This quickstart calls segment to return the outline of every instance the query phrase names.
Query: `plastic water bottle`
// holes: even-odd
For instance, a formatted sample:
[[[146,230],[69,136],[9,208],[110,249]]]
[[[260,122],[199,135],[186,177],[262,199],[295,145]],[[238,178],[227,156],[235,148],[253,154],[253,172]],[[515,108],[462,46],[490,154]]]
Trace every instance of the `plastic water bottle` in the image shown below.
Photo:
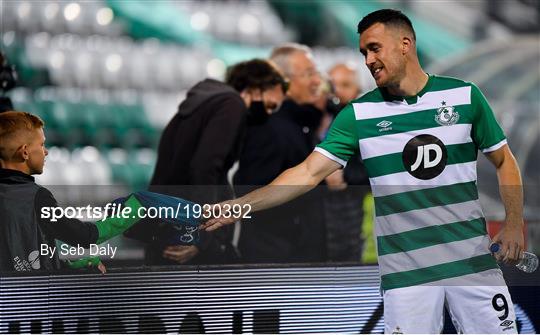
[[[516,266],[518,269],[526,273],[530,273],[535,272],[538,267],[539,263],[539,259],[535,254],[528,252],[523,252],[519,262]],[[496,243],[492,243],[489,248],[492,253],[495,254],[500,251],[500,244]]]

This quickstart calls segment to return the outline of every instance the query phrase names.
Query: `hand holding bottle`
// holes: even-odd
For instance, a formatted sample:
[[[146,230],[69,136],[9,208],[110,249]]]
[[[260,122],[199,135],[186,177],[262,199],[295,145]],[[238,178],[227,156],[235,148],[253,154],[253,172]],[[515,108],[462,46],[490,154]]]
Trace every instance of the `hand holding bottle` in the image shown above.
[[[518,269],[526,273],[531,273],[535,271],[538,267],[539,263],[539,259],[535,254],[525,251],[521,253],[520,259],[516,266]],[[495,255],[499,252],[501,248],[499,243],[492,243],[489,248],[491,252]]]

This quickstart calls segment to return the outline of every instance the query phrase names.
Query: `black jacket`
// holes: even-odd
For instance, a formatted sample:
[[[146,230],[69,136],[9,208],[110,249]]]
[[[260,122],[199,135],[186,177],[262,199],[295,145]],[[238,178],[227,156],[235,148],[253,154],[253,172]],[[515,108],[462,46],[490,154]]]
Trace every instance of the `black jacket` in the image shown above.
[[[150,188],[153,191],[184,198],[201,204],[211,204],[232,198],[233,194],[227,182],[227,173],[238,157],[244,130],[247,111],[245,104],[237,91],[222,82],[209,79],[200,82],[190,89],[185,100],[180,104],[177,113],[165,128],[159,144],[157,162]],[[232,226],[210,234],[201,232],[200,253],[190,264],[215,264],[233,262],[235,257],[231,243],[232,235]],[[154,264],[173,264],[160,256],[163,245],[154,245],[147,249],[147,261]]]
[[[165,128],[160,140],[157,162],[151,185],[227,185],[226,174],[238,156],[241,142],[241,136],[245,121],[246,107],[240,95],[231,87],[221,82],[210,79],[206,79],[193,87],[188,93],[186,98],[180,105],[177,113]]]
[[[234,185],[267,185],[282,172],[300,163],[310,154],[314,147],[314,135],[317,125],[310,124],[310,120],[303,118],[303,113],[309,114],[313,109],[301,106],[290,100],[285,100],[277,113],[271,115],[267,122],[261,125],[252,125],[247,128],[246,135],[239,161],[239,168],[234,177]]]
[[[252,214],[252,219],[244,220],[239,241],[239,247],[243,260],[248,263],[320,262],[325,260],[325,233],[320,210],[321,202],[313,191],[297,199],[276,208]],[[312,152],[314,145],[314,132],[317,128],[316,110],[299,105],[291,100],[286,100],[278,112],[270,116],[268,122],[262,125],[248,127],[246,138],[240,158],[239,169],[234,178],[235,190],[238,195],[242,195],[254,189],[258,185],[266,185],[284,171],[300,163]],[[280,187],[276,187],[275,192],[280,192]]]
[[[54,222],[41,216],[43,207],[58,207],[57,203],[50,191],[36,184],[33,177],[18,171],[6,169],[0,169],[0,271],[7,271],[56,270],[60,268],[57,251],[52,258],[45,256],[40,256],[40,250],[41,244],[46,244],[51,247],[55,247],[55,239],[74,245],[79,244],[84,247],[96,242],[98,238],[98,230],[94,224],[75,219],[61,218]]]

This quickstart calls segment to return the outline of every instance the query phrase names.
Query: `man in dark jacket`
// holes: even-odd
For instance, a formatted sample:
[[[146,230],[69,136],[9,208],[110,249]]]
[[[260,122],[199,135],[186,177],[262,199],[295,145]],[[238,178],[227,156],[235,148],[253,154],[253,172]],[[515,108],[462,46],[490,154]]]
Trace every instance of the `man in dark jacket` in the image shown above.
[[[328,261],[335,262],[359,262],[362,258],[362,253],[364,246],[362,225],[369,217],[364,220],[364,215],[369,216],[371,212],[365,214],[363,208],[364,199],[370,190],[368,177],[359,154],[352,157],[344,168],[336,171],[325,179],[328,186],[324,199],[324,210],[327,232],[327,251]],[[351,101],[358,97],[362,91],[357,70],[344,63],[337,63],[328,70],[329,79],[334,89],[334,96],[337,100],[332,99],[331,110],[335,112],[334,117]]]
[[[137,219],[110,218],[94,224],[64,217],[59,218],[55,221],[43,214],[42,208],[57,208],[58,204],[52,194],[45,188],[35,183],[32,175],[42,173],[48,152],[45,146],[45,137],[43,131],[43,121],[38,117],[28,113],[9,111],[0,114],[0,271],[56,270],[61,266],[57,252],[47,255],[42,254],[42,244],[53,249],[56,239],[72,245],[79,245],[86,248],[91,244],[98,244],[123,232],[135,223]],[[104,269],[100,264],[100,269],[103,273]]]
[[[321,80],[309,48],[302,45],[291,43],[275,48],[272,53],[271,58],[290,81],[287,97],[278,111],[270,117],[266,124],[248,127],[244,148],[240,158],[239,169],[233,180],[239,196],[251,191],[251,186],[267,184],[284,171],[302,162],[312,151],[316,143],[316,131],[323,113],[312,105],[318,100]],[[320,199],[312,192],[292,202],[275,209],[254,214],[252,219],[247,224],[243,224],[239,241],[239,249],[245,262],[252,263],[318,262],[326,260],[325,244],[325,230],[322,216]]]
[[[177,113],[166,127],[163,133],[159,144],[157,165],[151,183],[151,190],[184,198],[201,204],[212,204],[231,197],[231,192],[227,180],[227,173],[238,157],[246,123],[255,124],[263,123],[271,112],[281,104],[286,90],[285,80],[277,70],[267,61],[255,59],[237,64],[229,69],[225,83],[210,79],[203,80],[188,91],[187,98],[180,105]],[[226,263],[234,261],[234,249],[231,244],[232,231],[224,231],[217,234],[201,236],[201,243],[197,246],[165,245],[162,240],[147,249],[147,260],[152,264],[183,263],[197,264]]]

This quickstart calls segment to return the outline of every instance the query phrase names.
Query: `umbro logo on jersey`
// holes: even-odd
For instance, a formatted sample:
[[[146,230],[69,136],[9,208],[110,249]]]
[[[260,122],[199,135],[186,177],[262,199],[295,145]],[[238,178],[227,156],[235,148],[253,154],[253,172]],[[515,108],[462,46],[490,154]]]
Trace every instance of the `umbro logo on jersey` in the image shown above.
[[[513,325],[514,321],[509,320],[506,320],[504,321],[499,325],[502,327],[506,327],[502,330],[505,331],[511,329],[512,329],[515,327],[511,325]]]
[[[389,126],[393,124],[392,123],[391,121],[383,120],[376,125],[379,127],[380,127],[379,132],[388,131],[393,129]]]
[[[504,321],[499,325],[505,327],[509,326],[513,324],[513,321],[509,320],[505,320],[507,321]]]
[[[447,151],[445,146],[440,139],[434,136],[426,134],[422,134],[415,137],[408,142],[403,150],[402,159],[404,166],[411,175],[419,179],[426,180],[434,178],[441,174],[445,168],[447,161]]]
[[[391,333],[394,334],[403,334],[403,333],[400,328],[399,326]]]

